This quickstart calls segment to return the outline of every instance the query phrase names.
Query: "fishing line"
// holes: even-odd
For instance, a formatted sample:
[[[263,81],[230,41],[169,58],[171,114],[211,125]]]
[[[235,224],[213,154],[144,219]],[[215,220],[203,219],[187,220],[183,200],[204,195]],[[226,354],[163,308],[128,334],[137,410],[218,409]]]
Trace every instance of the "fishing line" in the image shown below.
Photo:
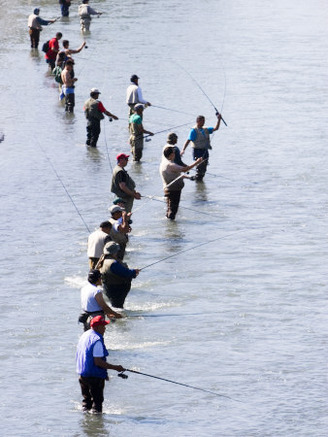
[[[124,371],[118,374],[118,376],[124,379],[128,379],[128,375],[125,375],[124,372],[129,372],[156,379],[160,380],[174,384],[189,388],[195,390],[201,391],[207,393],[217,396],[226,398],[234,401],[243,403],[242,401],[234,399],[226,395],[221,394],[205,389],[187,384],[168,379],[148,374],[134,370],[130,369],[125,369]]]
[[[199,214],[205,214],[203,215],[209,216],[218,217],[218,215],[212,213],[200,211],[187,207],[183,206],[180,204],[179,203],[179,208],[185,209],[196,213]],[[166,201],[162,199],[156,198],[156,196],[148,196],[146,195],[141,197],[147,197],[150,200],[154,200],[158,202],[160,202],[166,204]]]
[[[111,172],[112,173],[113,173],[113,169],[110,158],[108,146],[106,135],[106,131],[105,124],[106,126],[105,119],[103,124],[104,128],[104,131],[105,143],[107,155],[108,160]]]
[[[200,85],[196,80],[191,74],[189,71],[188,71],[176,61],[173,62],[177,64],[177,65],[187,73],[194,82],[211,104],[215,110],[216,111],[216,115],[220,114],[218,110],[212,101]],[[224,123],[226,127],[227,125],[221,114],[221,119],[223,123]]]
[[[67,189],[62,180],[58,174],[54,166],[44,150],[41,146],[39,142],[38,144],[39,146],[44,155],[52,168],[57,178],[61,184],[70,200],[75,208],[82,221],[86,228],[89,233],[91,233],[91,231],[88,226],[80,212],[75,203],[73,199],[69,193]]]
[[[241,230],[233,232],[224,236],[219,237],[199,244],[187,249],[184,249],[173,254],[165,257],[150,264],[145,266],[138,270],[142,271],[147,268],[166,260],[176,256],[182,253],[184,253],[193,250],[197,248],[211,243],[219,240],[224,239],[241,232],[246,232],[247,229],[243,229],[245,230]]]
[[[189,125],[193,122],[188,122],[183,124],[171,127],[167,129],[166,129],[156,132],[152,135],[147,135],[143,137],[146,141],[150,141],[150,139],[147,140],[148,137],[152,136],[169,131],[188,125]],[[142,134],[138,136],[139,138]]]
[[[173,109],[161,106],[155,105],[152,104],[151,107],[157,108],[173,112],[175,112],[179,113],[193,116],[195,114],[193,114],[183,111]]]

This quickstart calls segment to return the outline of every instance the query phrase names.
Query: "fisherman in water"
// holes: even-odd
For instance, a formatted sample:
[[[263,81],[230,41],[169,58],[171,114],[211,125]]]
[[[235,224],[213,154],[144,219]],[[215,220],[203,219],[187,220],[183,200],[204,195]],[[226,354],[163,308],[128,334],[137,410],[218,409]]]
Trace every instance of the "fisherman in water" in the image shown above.
[[[220,126],[221,118],[221,114],[217,112],[217,122],[214,128],[212,127],[204,127],[205,123],[205,117],[201,115],[198,116],[196,120],[196,125],[191,130],[188,138],[183,147],[181,152],[181,156],[183,155],[186,149],[190,142],[192,143],[193,153],[194,161],[201,157],[203,158],[203,163],[197,167],[196,175],[195,177],[196,181],[202,181],[205,175],[207,168],[209,157],[209,153],[208,151],[212,148],[210,144],[210,136],[213,132],[218,130]]]
[[[185,173],[197,165],[201,165],[202,161],[201,157],[196,160],[192,165],[184,165],[182,166],[175,163],[175,150],[173,146],[168,146],[164,149],[160,168],[160,172],[163,183],[164,193],[167,203],[167,210],[166,217],[171,220],[174,220],[178,209],[182,190],[184,186],[183,178],[189,178],[181,173]]]
[[[90,412],[94,414],[101,414],[104,398],[103,391],[104,393],[105,380],[109,380],[107,370],[111,369],[121,373],[126,369],[120,365],[111,364],[106,362],[106,358],[109,354],[104,343],[104,333],[109,322],[105,320],[103,316],[99,315],[92,319],[90,324],[91,328],[82,335],[78,343],[76,357],[76,371],[80,376],[79,381],[83,398],[82,405],[83,412]]]
[[[42,25],[46,26],[55,22],[57,20],[55,19],[49,20],[45,20],[40,17],[39,16],[40,10],[39,8],[35,8],[33,12],[28,18],[28,22],[29,32],[31,43],[31,48],[37,49],[39,44],[40,33],[42,30]]]
[[[88,121],[87,126],[87,139],[86,144],[87,146],[96,147],[97,143],[101,130],[100,125],[100,121],[104,118],[104,114],[113,119],[118,121],[118,117],[106,110],[102,103],[98,99],[100,92],[97,88],[92,88],[90,92],[90,98],[86,101],[84,105],[84,109],[85,115]]]

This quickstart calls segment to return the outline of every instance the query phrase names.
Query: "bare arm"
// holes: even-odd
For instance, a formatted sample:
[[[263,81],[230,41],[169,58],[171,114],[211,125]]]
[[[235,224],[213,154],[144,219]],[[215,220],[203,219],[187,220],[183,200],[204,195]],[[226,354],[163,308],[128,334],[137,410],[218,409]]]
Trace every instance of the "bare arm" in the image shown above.
[[[133,197],[136,199],[140,199],[141,197],[140,193],[134,190],[131,190],[127,187],[125,182],[120,182],[119,185],[120,189],[125,192],[128,196]]]
[[[118,117],[106,110],[104,111],[106,112],[104,112],[107,116],[112,118],[116,120],[118,120]]]
[[[216,125],[213,129],[213,131],[215,131],[219,130],[221,119],[222,118],[220,113],[217,113],[217,121]]]
[[[180,151],[180,155],[181,157],[184,153],[190,142],[189,138],[185,143],[181,152]]]
[[[118,372],[122,372],[126,369],[120,365],[114,365],[106,362],[100,357],[94,357],[94,364],[99,367],[104,369],[108,369],[115,370]]]
[[[97,293],[95,297],[96,300],[98,304],[106,314],[110,317],[122,318],[122,315],[116,312],[108,306],[104,300],[102,293]]]

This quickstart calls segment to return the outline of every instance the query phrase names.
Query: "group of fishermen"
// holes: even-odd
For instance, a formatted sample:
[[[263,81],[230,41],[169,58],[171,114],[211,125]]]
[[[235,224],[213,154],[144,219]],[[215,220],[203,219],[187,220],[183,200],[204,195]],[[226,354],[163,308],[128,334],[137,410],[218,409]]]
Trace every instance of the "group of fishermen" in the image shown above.
[[[131,230],[131,217],[134,200],[140,200],[142,196],[136,189],[136,184],[126,170],[130,155],[121,152],[116,158],[117,164],[113,170],[111,186],[111,192],[117,196],[109,209],[110,215],[109,219],[101,223],[98,229],[88,236],[88,251],[89,265],[88,282],[81,290],[81,313],[78,320],[84,325],[84,333],[79,340],[76,357],[77,371],[83,399],[82,404],[83,411],[98,414],[102,412],[104,384],[108,379],[107,370],[111,369],[121,373],[126,370],[123,366],[111,364],[106,361],[108,354],[103,338],[108,320],[122,317],[122,313],[118,311],[124,308],[125,300],[131,288],[131,281],[140,274],[140,269],[130,269],[124,261],[125,252]],[[218,112],[215,127],[205,127],[205,117],[200,115],[196,120],[196,124],[191,130],[181,152],[177,145],[178,137],[175,132],[170,132],[167,137],[167,143],[163,148],[159,170],[162,180],[167,206],[166,217],[171,220],[175,219],[178,210],[185,177],[201,183],[205,175],[208,163],[210,146],[210,135],[220,128],[221,116]],[[59,32],[49,41],[45,57],[55,77],[59,77],[61,96],[65,98],[65,108],[67,112],[73,112],[75,103],[74,96],[74,85],[77,80],[74,73],[74,61],[71,55],[78,53],[86,46],[85,42],[76,50],[69,49],[69,41],[63,40],[63,50],[59,50],[59,42],[63,35]],[[127,89],[126,102],[129,108],[129,126],[131,153],[134,161],[139,162],[142,158],[145,134],[151,136],[155,135],[143,127],[143,111],[152,104],[143,98],[138,76],[134,73],[130,79],[130,84]],[[86,146],[96,148],[101,130],[100,122],[105,116],[118,121],[117,116],[107,110],[99,99],[100,89],[92,88],[83,108],[87,121],[87,133]],[[41,27],[52,23],[57,20],[44,20],[39,17],[40,10],[36,7],[28,22],[32,49],[38,49]],[[83,0],[79,10],[81,28],[83,32],[89,30],[92,15],[102,14],[89,7],[88,0]],[[187,165],[181,159],[190,143],[193,150],[193,164]],[[67,17],[69,13],[70,1],[60,0],[62,15]],[[195,167],[195,175],[190,177],[186,174]]]

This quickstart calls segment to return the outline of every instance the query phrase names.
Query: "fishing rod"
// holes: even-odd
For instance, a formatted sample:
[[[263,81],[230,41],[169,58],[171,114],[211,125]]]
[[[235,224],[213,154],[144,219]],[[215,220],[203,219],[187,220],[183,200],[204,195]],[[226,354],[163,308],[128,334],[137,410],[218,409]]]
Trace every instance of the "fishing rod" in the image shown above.
[[[233,232],[224,236],[219,237],[199,244],[187,249],[184,249],[173,254],[165,257],[152,263],[141,268],[141,269],[138,270],[141,271],[147,268],[159,263],[168,259],[176,256],[182,253],[184,253],[193,250],[197,248],[211,243],[219,240],[224,239],[241,232],[246,232],[246,229],[243,230],[241,230],[234,232]]]
[[[196,80],[191,74],[190,72],[186,70],[186,69],[177,62],[175,61],[176,64],[187,73],[190,77],[195,83],[205,96],[211,104],[216,112],[217,117],[220,113],[212,101],[200,85]],[[223,123],[224,123],[226,127],[227,125],[221,114],[221,119]]]
[[[198,214],[202,214],[208,216],[218,217],[218,215],[214,214],[208,212],[200,211],[187,207],[183,206],[180,204],[179,203],[179,208],[181,208],[194,212]],[[149,196],[145,195],[140,197],[145,197],[151,200],[154,200],[158,202],[165,203],[166,205],[166,201],[162,199],[156,198],[156,196]]]
[[[123,372],[129,372],[156,379],[174,384],[189,388],[194,390],[198,390],[207,393],[217,396],[226,398],[234,401],[243,403],[242,401],[234,399],[226,395],[221,394],[205,389],[191,385],[164,378],[156,376],[130,369],[125,369],[125,370],[117,375],[117,376],[123,378],[121,379],[126,379],[129,377]]]
[[[89,233],[91,233],[91,231],[82,216],[73,199],[69,193],[67,189],[62,180],[58,174],[54,166],[42,147],[41,147],[40,143],[38,143],[41,150],[52,168],[57,178],[61,184],[72,203],[81,219],[86,228]]]
[[[187,113],[188,112],[173,109],[161,106],[152,104],[151,106],[155,108],[157,108],[173,112],[182,113],[180,114],[192,115],[192,116],[195,114]]]
[[[189,122],[176,126],[171,127],[167,129],[166,129],[156,132],[152,135],[147,135],[143,137],[147,141],[151,141],[151,139],[146,139],[151,136],[152,136],[165,132],[170,131],[177,128],[185,126],[192,123],[193,122]],[[139,135],[139,138],[141,135],[143,134]]]

